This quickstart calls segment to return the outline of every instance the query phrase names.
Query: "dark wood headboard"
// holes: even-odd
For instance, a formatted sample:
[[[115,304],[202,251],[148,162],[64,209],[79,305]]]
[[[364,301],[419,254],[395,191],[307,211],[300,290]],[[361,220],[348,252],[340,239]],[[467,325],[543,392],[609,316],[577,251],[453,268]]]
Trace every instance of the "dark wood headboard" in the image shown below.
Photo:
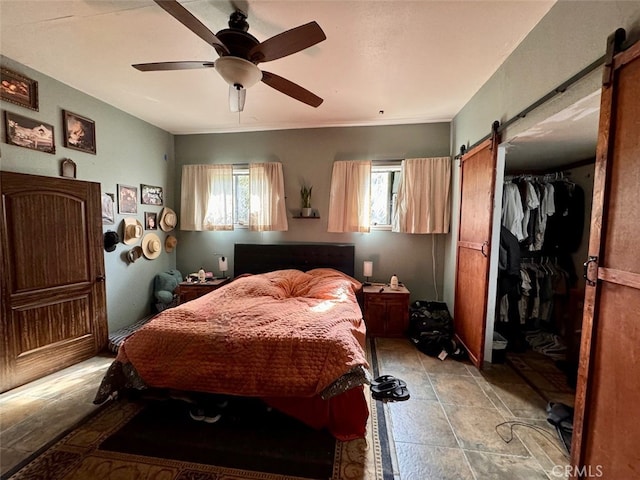
[[[234,277],[246,273],[258,274],[281,269],[296,269],[306,271],[315,268],[333,268],[354,277],[355,248],[354,244],[330,244],[326,243],[314,244],[282,244],[235,244],[234,253]]]

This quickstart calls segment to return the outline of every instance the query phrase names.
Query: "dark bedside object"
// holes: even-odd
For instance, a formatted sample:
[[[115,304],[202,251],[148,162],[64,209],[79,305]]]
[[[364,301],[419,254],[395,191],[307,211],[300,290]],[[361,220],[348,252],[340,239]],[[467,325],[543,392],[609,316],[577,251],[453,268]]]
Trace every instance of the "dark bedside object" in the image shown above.
[[[182,282],[178,285],[179,291],[179,303],[181,304],[197,298],[213,291],[227,283],[232,279],[229,278],[225,278],[221,279],[215,279],[203,283],[195,282]]]
[[[368,336],[395,337],[404,336],[408,327],[409,321],[409,312],[410,292],[406,287],[400,286],[398,290],[393,290],[387,285],[375,284],[363,287],[364,303],[364,317],[367,328]]]

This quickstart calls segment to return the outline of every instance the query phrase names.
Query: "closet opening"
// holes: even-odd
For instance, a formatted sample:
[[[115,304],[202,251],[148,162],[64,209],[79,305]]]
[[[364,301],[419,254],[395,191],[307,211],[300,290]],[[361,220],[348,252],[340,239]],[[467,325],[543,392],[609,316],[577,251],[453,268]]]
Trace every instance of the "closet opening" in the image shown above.
[[[493,362],[505,360],[547,401],[574,406],[580,344],[585,282],[583,276],[583,264],[587,259],[599,114],[600,91],[596,91],[500,145],[503,161],[498,164],[499,171],[496,180],[496,206],[494,230],[500,246],[494,245],[494,274],[492,278],[494,310],[493,318],[487,318],[487,336],[493,331],[492,346],[507,344],[502,356],[493,351]]]

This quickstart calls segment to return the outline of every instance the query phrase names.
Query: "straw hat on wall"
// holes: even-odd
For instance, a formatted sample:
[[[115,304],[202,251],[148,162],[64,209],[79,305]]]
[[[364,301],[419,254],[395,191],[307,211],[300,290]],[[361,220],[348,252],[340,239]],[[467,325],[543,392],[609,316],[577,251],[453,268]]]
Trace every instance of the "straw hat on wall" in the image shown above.
[[[135,218],[131,217],[127,217],[123,219],[124,225],[124,238],[123,242],[128,245],[136,244],[142,236],[143,232],[143,228],[141,222]]]
[[[151,260],[156,259],[161,253],[162,249],[162,245],[158,236],[154,233],[148,233],[143,237],[142,244],[142,249],[145,257]]]
[[[159,223],[162,230],[165,231],[170,231],[174,229],[177,224],[177,216],[175,212],[170,208],[164,207],[161,214]]]
[[[175,236],[171,235],[170,235],[166,237],[165,242],[165,248],[166,252],[171,253],[175,248],[177,244],[177,240]]]

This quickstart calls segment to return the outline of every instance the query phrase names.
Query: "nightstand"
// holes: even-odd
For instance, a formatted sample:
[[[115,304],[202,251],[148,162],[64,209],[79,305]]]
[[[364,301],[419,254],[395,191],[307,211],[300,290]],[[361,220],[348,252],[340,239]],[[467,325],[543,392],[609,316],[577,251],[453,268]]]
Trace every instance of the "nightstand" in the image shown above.
[[[406,287],[400,286],[398,290],[393,290],[387,285],[377,285],[373,285],[363,287],[364,302],[364,318],[367,328],[368,335],[372,336],[391,337],[397,337],[404,336],[409,324],[409,314],[410,292]]]
[[[225,278],[223,279],[217,279],[208,281],[203,283],[197,282],[188,282],[184,281],[179,284],[179,303],[181,304],[197,298],[213,291],[227,283],[232,279],[228,278]]]

